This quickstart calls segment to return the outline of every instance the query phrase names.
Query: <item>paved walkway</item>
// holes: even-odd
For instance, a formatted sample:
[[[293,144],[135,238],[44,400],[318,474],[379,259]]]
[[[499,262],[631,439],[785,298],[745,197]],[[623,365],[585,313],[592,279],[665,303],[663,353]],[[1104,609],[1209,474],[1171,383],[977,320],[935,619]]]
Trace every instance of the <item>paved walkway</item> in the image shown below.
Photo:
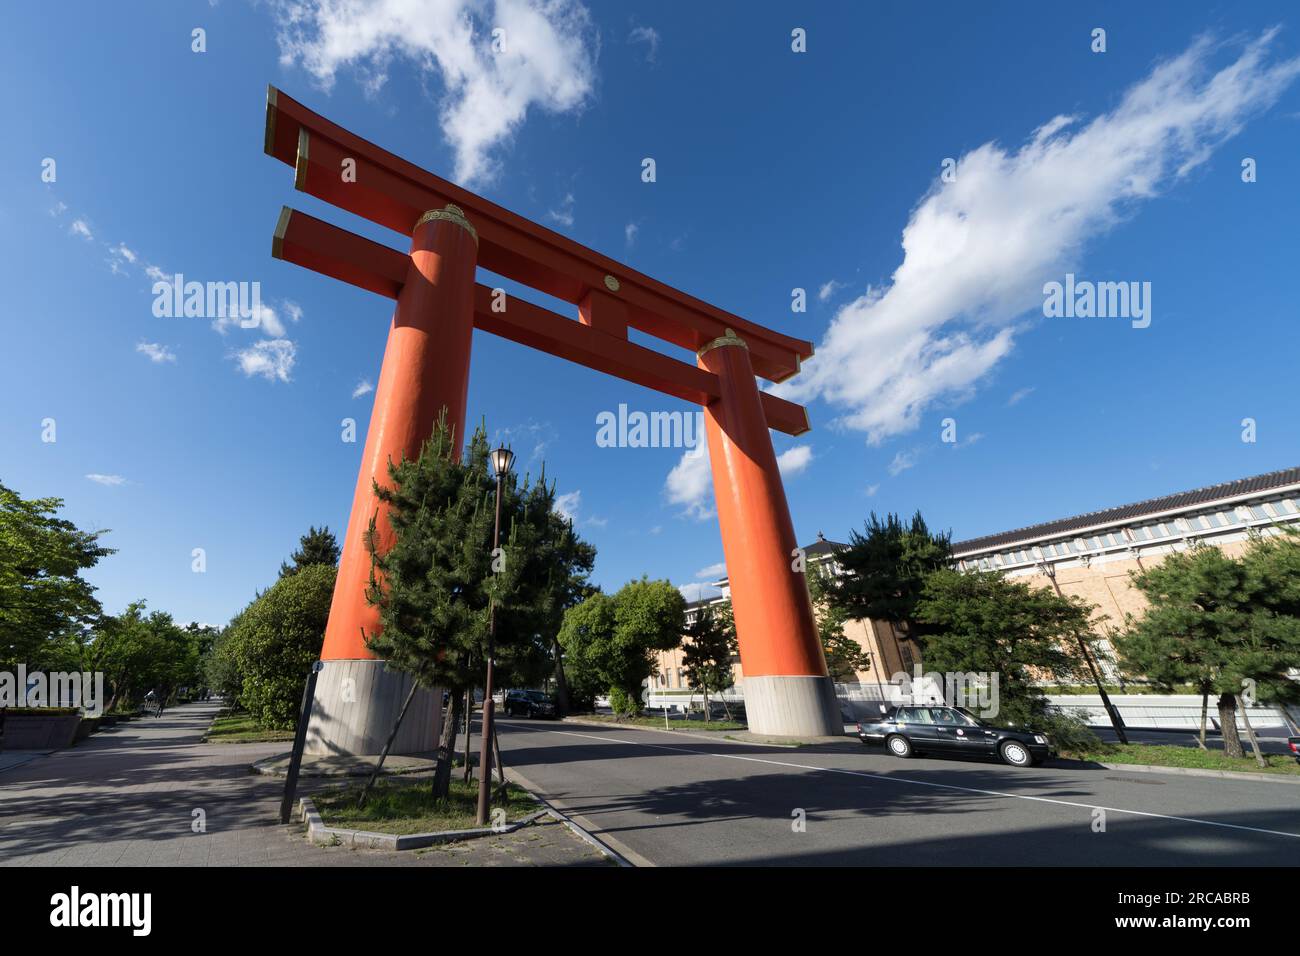
[[[200,738],[221,706],[210,701],[167,710],[161,718],[141,718],[109,728],[75,746],[0,771],[0,865],[126,866],[131,865],[326,866],[606,865],[602,856],[563,825],[553,821],[504,835],[419,851],[396,852],[310,845],[300,825],[282,826],[277,821],[284,780],[249,773],[251,762],[283,751],[287,744],[204,744]],[[329,781],[302,781],[302,796],[331,785]],[[204,821],[206,832],[194,832],[196,819]]]

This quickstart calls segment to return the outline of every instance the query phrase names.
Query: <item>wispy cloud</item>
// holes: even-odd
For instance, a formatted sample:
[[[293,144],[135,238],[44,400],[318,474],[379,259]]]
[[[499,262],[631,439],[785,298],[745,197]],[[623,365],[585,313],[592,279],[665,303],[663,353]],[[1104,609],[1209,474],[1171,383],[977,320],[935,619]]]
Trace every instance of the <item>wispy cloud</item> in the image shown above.
[[[556,495],[553,511],[565,519],[576,523],[578,510],[581,502],[581,490]]]
[[[1226,45],[1203,38],[1129,88],[1114,109],[1087,122],[1063,114],[1049,119],[1016,150],[989,142],[959,158],[952,183],[936,181],[912,213],[902,235],[903,260],[887,286],[869,291],[840,308],[803,375],[774,390],[798,401],[821,397],[843,410],[837,424],[864,432],[872,445],[917,427],[925,410],[938,400],[961,401],[1014,348],[1018,319],[1041,305],[1043,281],[1077,266],[1086,244],[1193,171],[1255,114],[1271,106],[1300,73],[1300,58],[1273,59],[1274,28],[1239,47],[1236,58],[1214,71],[1211,63]]]
[[[832,279],[822,284],[819,288],[817,295],[819,301],[824,302],[828,301],[837,291],[845,287],[845,284]]]
[[[639,225],[634,222],[630,222],[625,225],[625,241],[627,246],[630,247],[634,245],[639,229]]]
[[[106,474],[93,473],[85,475],[85,478],[93,482],[106,486],[119,486],[125,484],[126,480],[123,476],[112,474]]]
[[[231,353],[239,369],[248,377],[261,377],[273,382],[278,381],[287,383],[291,381],[291,375],[296,359],[296,344],[288,339],[268,339],[256,343],[249,347]]]
[[[919,457],[915,450],[897,452],[887,468],[891,477],[895,477],[902,472],[915,466]]]
[[[813,459],[812,447],[808,445],[799,445],[786,450],[777,456],[777,463],[781,475],[788,478],[801,473],[806,469]]]
[[[700,569],[695,574],[696,580],[715,580],[726,575],[726,566],[725,562],[719,562]]]
[[[1011,395],[1006,403],[1008,407],[1016,405],[1035,391],[1035,387],[1026,387],[1018,390]]]
[[[650,63],[656,62],[657,53],[660,41],[660,35],[654,28],[646,26],[636,26],[631,31],[628,37],[629,44],[645,44],[647,48],[645,56],[646,61]]]
[[[567,228],[571,228],[575,221],[574,212],[575,198],[573,193],[569,192],[565,196],[557,209],[548,210],[547,217],[554,222]]]
[[[392,61],[403,58],[439,80],[443,93],[439,104],[440,128],[455,151],[455,180],[469,186],[492,178],[496,167],[491,152],[514,135],[533,106],[554,114],[580,108],[593,92],[598,39],[587,8],[575,0],[446,0],[433,4],[402,0],[274,0],[282,65],[300,64],[327,90],[343,67],[353,67],[368,92],[377,93],[387,81]],[[494,43],[493,30],[503,30]]]
[[[374,391],[374,384],[368,379],[362,379],[353,390],[351,397],[355,399],[370,393]]]
[[[77,218],[72,223],[69,230],[71,234],[76,235],[88,241],[92,241],[94,237],[91,228],[85,219]]]
[[[142,341],[136,345],[136,351],[146,356],[153,362],[159,364],[167,362],[175,363],[177,359],[176,355],[167,346],[157,343]]]

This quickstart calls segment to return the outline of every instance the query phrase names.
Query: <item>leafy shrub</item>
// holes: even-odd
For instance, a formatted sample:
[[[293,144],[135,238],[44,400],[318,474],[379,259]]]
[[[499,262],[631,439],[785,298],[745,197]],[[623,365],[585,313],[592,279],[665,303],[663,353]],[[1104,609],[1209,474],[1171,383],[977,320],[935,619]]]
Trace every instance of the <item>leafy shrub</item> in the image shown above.
[[[231,643],[221,651],[232,655],[240,687],[239,702],[256,721],[266,728],[289,729],[295,726],[301,701],[304,682],[312,664],[319,658],[332,598],[336,569],[326,565],[309,565],[282,579],[253,602],[227,630],[222,643]]]
[[[618,717],[634,716],[640,713],[641,705],[639,698],[634,698],[621,688],[616,686],[610,688],[609,693],[610,706]]]

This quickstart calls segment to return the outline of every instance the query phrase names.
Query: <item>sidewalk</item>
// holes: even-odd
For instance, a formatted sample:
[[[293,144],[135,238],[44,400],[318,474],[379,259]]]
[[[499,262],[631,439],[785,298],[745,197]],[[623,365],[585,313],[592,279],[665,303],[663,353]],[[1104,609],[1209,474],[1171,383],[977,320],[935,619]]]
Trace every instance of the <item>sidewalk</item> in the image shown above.
[[[92,866],[160,865],[269,866],[415,866],[606,865],[600,854],[559,823],[548,823],[507,834],[423,851],[393,852],[310,845],[300,825],[281,826],[277,821],[284,780],[250,773],[251,762],[285,751],[285,743],[207,745],[200,740],[221,705],[207,701],[170,709],[160,718],[142,718],[108,728],[67,750],[58,751],[0,772],[0,866],[31,865]],[[298,794],[305,796],[330,785],[329,781],[302,781]]]

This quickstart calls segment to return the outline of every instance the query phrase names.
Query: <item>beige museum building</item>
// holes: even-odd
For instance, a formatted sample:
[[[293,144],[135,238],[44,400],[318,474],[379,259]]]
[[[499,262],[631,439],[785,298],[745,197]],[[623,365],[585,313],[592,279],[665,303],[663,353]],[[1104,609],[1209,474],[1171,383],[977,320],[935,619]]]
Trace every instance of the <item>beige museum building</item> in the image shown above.
[[[1129,574],[1161,562],[1166,555],[1201,544],[1222,548],[1231,555],[1239,554],[1258,536],[1276,534],[1283,527],[1300,528],[1300,468],[1292,468],[953,543],[953,559],[959,569],[997,570],[1030,583],[1079,597],[1096,606],[1095,618],[1103,649],[1112,653],[1104,634],[1122,624],[1125,614],[1143,611],[1143,597],[1131,585]],[[865,686],[887,684],[892,674],[911,671],[920,660],[917,649],[887,623],[860,619],[846,624],[846,632],[871,654],[872,668],[857,673],[857,681]],[[652,676],[649,688],[651,695],[690,693],[684,679],[680,650],[658,653],[658,673]],[[833,555],[845,545],[821,537],[805,549],[810,574],[817,569],[837,573]],[[729,600],[728,581],[712,582],[723,594],[687,605],[688,623],[705,607]],[[743,671],[735,658],[736,690],[743,695]],[[1113,666],[1103,661],[1107,678],[1114,680]]]

